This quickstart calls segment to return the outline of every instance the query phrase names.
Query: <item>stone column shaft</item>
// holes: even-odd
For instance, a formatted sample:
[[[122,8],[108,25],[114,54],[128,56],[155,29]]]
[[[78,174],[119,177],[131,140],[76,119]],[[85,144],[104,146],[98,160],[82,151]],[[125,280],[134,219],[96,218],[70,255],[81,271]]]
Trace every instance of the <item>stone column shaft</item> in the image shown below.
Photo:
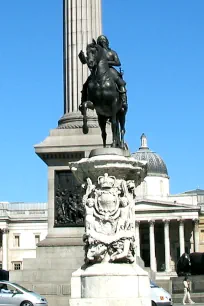
[[[78,111],[78,107],[81,101],[81,94],[82,86],[89,74],[87,65],[82,65],[78,57],[78,55],[81,50],[86,51],[86,45],[92,41],[92,38],[96,39],[101,34],[102,30],[101,4],[101,0],[63,0],[64,2],[64,39],[64,109],[64,114]]]
[[[9,233],[8,229],[3,229],[2,232],[3,237],[2,238],[2,269],[7,270],[8,270],[8,231]]]
[[[164,236],[165,252],[165,266],[166,272],[170,272],[171,271],[170,260],[170,246],[169,229],[169,224],[170,220],[164,220]]]
[[[200,220],[196,219],[194,221],[194,250],[195,252],[199,252],[199,221]]]
[[[155,242],[154,225],[154,221],[151,220],[149,223],[149,228],[150,244],[150,268],[154,271],[156,271],[157,270],[156,265],[155,247]]]
[[[185,244],[184,229],[184,220],[181,220],[180,218],[179,223],[179,237],[180,253],[180,257],[185,251]]]
[[[139,256],[139,258],[141,254],[140,253],[140,237],[139,226],[140,222],[138,221],[136,221],[135,224],[135,233],[136,249],[136,256]]]

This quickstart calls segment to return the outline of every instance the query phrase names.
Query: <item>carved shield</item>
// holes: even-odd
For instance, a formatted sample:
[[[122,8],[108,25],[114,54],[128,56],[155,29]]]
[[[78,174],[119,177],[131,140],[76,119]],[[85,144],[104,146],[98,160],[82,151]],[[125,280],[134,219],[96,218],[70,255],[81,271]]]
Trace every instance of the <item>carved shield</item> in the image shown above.
[[[107,214],[112,215],[118,210],[119,206],[119,201],[118,196],[113,193],[104,191],[98,196],[97,203],[97,209],[99,213],[104,215]]]

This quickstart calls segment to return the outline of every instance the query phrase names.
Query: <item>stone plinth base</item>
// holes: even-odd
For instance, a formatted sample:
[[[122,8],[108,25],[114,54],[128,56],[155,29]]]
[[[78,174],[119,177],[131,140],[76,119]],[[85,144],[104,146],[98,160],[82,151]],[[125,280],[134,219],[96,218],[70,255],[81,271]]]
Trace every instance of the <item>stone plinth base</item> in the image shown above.
[[[70,306],[134,306],[132,305],[143,306],[150,305],[149,299],[147,300],[139,298],[101,298],[99,299],[95,298],[91,299],[88,298],[84,299],[70,299],[69,304],[70,302]]]
[[[56,239],[57,243],[61,241],[61,245],[55,243],[55,246],[43,246],[37,247],[37,254],[36,258],[30,259],[24,259],[23,264],[23,270],[10,271],[9,278],[10,276],[10,281],[15,282],[25,287],[30,290],[37,292],[47,298],[49,306],[67,306],[70,296],[70,282],[72,274],[76,269],[83,264],[84,260],[84,254],[83,245],[76,246],[67,245],[63,244],[62,239]]]
[[[150,306],[151,302],[150,295],[150,287],[148,273],[142,269],[138,265],[105,263],[101,263],[99,264],[95,264],[87,268],[82,268],[74,272],[71,279],[71,293],[70,306],[83,305],[108,305],[119,305],[123,306],[136,305]]]
[[[188,277],[191,283],[191,293],[204,293],[204,275],[189,275]],[[180,277],[171,278],[172,284],[172,293],[174,294],[183,293],[183,284],[184,276],[180,276]]]

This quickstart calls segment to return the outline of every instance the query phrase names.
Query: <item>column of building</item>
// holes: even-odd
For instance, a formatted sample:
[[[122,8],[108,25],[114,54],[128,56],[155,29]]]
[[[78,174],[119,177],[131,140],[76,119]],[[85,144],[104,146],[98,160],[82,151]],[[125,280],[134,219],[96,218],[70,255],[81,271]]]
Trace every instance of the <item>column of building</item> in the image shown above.
[[[164,237],[165,259],[165,271],[170,273],[171,269],[171,265],[170,244],[170,231],[169,229],[170,221],[169,219],[165,219],[163,220],[164,224]],[[157,271],[157,265],[155,249],[155,235],[154,230],[155,220],[150,220],[149,223],[149,228],[150,250],[150,266],[153,271]],[[178,219],[179,229],[179,237],[180,257],[185,251],[185,244],[184,223],[185,219]],[[194,224],[194,248],[195,252],[199,252],[199,228],[198,226],[199,222],[198,218],[193,220]],[[136,251],[136,256],[140,256],[140,234],[139,229],[140,221],[137,220],[135,223],[135,229]]]
[[[194,250],[195,252],[199,252],[199,221],[198,219],[194,219],[193,221],[194,227]]]
[[[180,257],[185,251],[185,245],[184,230],[184,220],[182,219],[178,219],[179,225],[179,239],[180,253]]]
[[[163,219],[164,225],[164,237],[165,253],[165,270],[166,272],[170,272],[171,271],[170,260],[170,243],[169,230],[169,226],[170,220],[166,219],[164,221]]]
[[[6,228],[2,229],[1,228],[2,238],[2,269],[7,270],[8,270],[8,236],[9,230]]]
[[[139,256],[139,258],[141,254],[140,253],[140,234],[139,229],[140,221],[136,221],[135,224],[135,235],[136,251],[136,256]]]
[[[150,220],[149,223],[149,231],[150,247],[150,266],[153,271],[157,271],[156,263],[155,246],[155,240],[154,225],[155,221],[154,220]]]

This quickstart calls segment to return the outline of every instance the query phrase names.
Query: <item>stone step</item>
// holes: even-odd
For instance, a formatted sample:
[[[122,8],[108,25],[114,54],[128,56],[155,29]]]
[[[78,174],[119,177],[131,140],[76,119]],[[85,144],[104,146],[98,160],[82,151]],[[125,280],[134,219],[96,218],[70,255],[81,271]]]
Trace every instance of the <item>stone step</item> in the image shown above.
[[[68,245],[58,246],[51,245],[53,246],[41,246],[37,247],[37,259],[23,259],[23,270],[15,271],[10,271],[10,276],[9,274],[10,281],[15,282],[29,289],[39,293],[48,299],[49,306],[68,306],[69,304],[70,288],[71,274],[84,264],[84,253],[83,246],[76,245],[72,246]]]
[[[36,292],[40,294],[48,300],[48,305],[51,306],[62,306],[69,305],[69,300],[71,293],[71,287],[69,283],[62,282],[58,283],[52,280],[49,282],[42,282],[44,283],[38,282],[30,282],[18,281],[18,284],[28,289],[29,290]]]
[[[204,303],[204,292],[202,293],[191,293],[191,299],[196,303]],[[173,303],[177,303],[182,304],[184,294],[172,294],[172,297]]]
[[[28,259],[24,259],[23,264],[23,269],[26,270],[34,270],[32,269],[39,270],[37,269],[42,270],[56,269],[61,270],[67,269],[69,270],[70,268],[74,270],[76,270],[84,264],[83,258],[77,257],[76,256],[74,261],[69,258],[63,258],[65,257],[61,258],[44,258]]]
[[[45,298],[47,299],[48,303],[49,306],[57,306],[55,305],[60,306],[69,306],[69,302],[70,296],[58,296],[60,295],[56,296],[46,295]]]
[[[84,258],[84,251],[82,246],[63,246],[57,247],[51,246],[53,247],[37,247],[36,252],[36,257],[39,258]]]
[[[130,298],[119,298],[115,297],[111,298],[109,297],[105,298],[86,298],[76,299],[78,298],[73,299],[71,298],[68,305],[73,306],[118,306],[128,306],[143,305],[150,306],[151,304],[151,300],[150,302],[149,298],[140,297]]]
[[[71,274],[73,273],[74,269],[70,268],[71,269],[67,269],[59,270],[56,266],[56,269],[42,270],[28,270],[10,271],[10,273],[9,278],[11,282],[15,282],[17,283],[21,282],[32,283],[43,282],[48,283],[46,282],[50,281],[54,280],[54,283],[60,282],[64,282],[66,280],[70,282]]]

